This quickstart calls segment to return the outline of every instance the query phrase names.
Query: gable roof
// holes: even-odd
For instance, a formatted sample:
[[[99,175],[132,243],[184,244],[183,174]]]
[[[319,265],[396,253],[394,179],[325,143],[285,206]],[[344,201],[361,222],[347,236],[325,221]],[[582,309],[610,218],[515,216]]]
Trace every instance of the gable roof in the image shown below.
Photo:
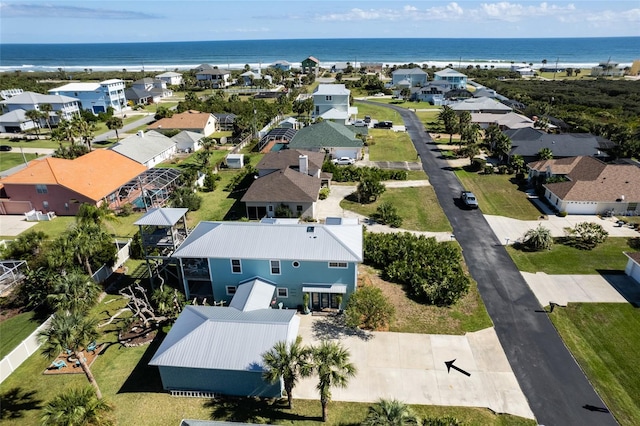
[[[330,261],[361,262],[363,258],[363,233],[361,225],[349,225],[331,226],[300,224],[271,224],[247,222],[200,222],[174,254],[175,258],[270,259],[309,261]]]
[[[321,185],[321,179],[300,173],[290,168],[285,168],[268,174],[254,181],[241,199],[242,202],[291,202],[312,203],[318,200],[319,192]]]
[[[509,129],[532,128],[534,124],[534,121],[523,115],[511,111],[505,114],[501,113],[487,113],[483,112],[479,113],[471,113],[471,121],[475,123],[494,123],[499,126],[503,126]]]
[[[194,143],[199,141],[205,137],[203,134],[192,132],[193,131],[184,130],[170,138],[177,143],[181,142]]]
[[[439,77],[467,77],[466,75],[459,72],[450,68],[445,68],[445,69],[435,72],[435,75]]]
[[[289,144],[290,149],[320,148],[327,147],[363,147],[363,141],[357,138],[354,132],[344,125],[325,120],[319,123],[304,127],[298,131]]]
[[[138,100],[152,98],[155,96],[155,93],[138,87],[132,87],[125,90],[125,95],[128,100]]]
[[[321,169],[324,161],[325,153],[293,149],[283,149],[275,152],[272,151],[264,155],[260,162],[256,166],[257,170],[266,169],[285,169],[291,167],[299,167],[299,157],[305,154],[308,158],[309,166],[312,166],[317,169]]]
[[[182,76],[182,74],[175,72],[164,72],[166,73],[159,74],[155,77],[158,78],[166,78]]]
[[[475,98],[471,97],[449,105],[454,111],[475,111],[480,112],[489,110],[490,111],[500,111],[509,112],[513,110],[511,108],[489,97],[481,97]]]
[[[395,76],[396,74],[401,75],[408,75],[412,74],[419,75],[427,75],[427,73],[419,67],[415,67],[411,68],[399,68],[393,71],[391,74]]]
[[[95,150],[87,154],[72,160],[49,157],[42,160],[35,160],[30,162],[27,167],[1,180],[0,183],[7,184],[22,184],[33,185],[37,184],[60,185],[67,188],[92,200],[97,201],[107,196],[146,170],[144,166],[117,153],[109,150]]]
[[[265,309],[269,308],[276,289],[276,286],[258,278],[252,280],[244,283],[242,283],[238,286],[234,295],[228,307],[234,309],[244,312],[253,311],[260,309]]]
[[[20,108],[2,115],[0,115],[0,123],[23,123],[31,120],[25,116],[26,110]]]
[[[615,202],[623,196],[627,202],[640,202],[640,168],[634,165],[626,164],[608,164],[589,156],[579,157],[531,163],[529,167],[539,170],[546,171],[549,167],[553,174],[565,174],[570,180],[556,183],[548,183],[544,185],[551,192],[563,200],[578,201]]]
[[[310,56],[306,58],[303,62],[309,61],[313,62],[317,64],[319,64],[320,61],[316,58],[314,56]]]
[[[167,129],[204,129],[213,115],[207,112],[202,112],[194,110],[189,110],[182,113],[175,114],[171,117],[163,118],[148,126],[148,129],[156,129],[160,128]]]
[[[541,149],[546,148],[550,149],[555,157],[593,156],[597,154],[599,150],[608,149],[614,145],[611,141],[588,133],[561,133],[559,134],[547,133],[539,129],[529,127],[517,129],[507,130],[503,132],[512,140],[512,149],[509,155],[535,156]]]
[[[272,348],[277,341],[294,341],[297,335],[300,321],[295,310],[263,309],[244,312],[228,307],[187,306],[183,310],[148,365],[210,369],[262,372],[262,354]]]
[[[144,164],[151,160],[158,155],[168,150],[175,148],[175,142],[171,139],[158,132],[152,130],[142,133],[129,136],[113,146],[110,149],[139,163]]]

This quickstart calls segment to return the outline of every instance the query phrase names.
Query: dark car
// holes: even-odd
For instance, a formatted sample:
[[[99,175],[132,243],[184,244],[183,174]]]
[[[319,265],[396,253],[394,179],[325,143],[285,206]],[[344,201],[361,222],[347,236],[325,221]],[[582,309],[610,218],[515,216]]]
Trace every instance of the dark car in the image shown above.
[[[390,121],[382,121],[374,124],[374,128],[390,129],[393,127],[393,123]]]
[[[12,151],[12,146],[6,145],[0,145],[0,151]]]
[[[461,193],[461,197],[460,197],[462,201],[467,208],[476,209],[478,208],[478,204],[477,200],[475,196],[472,192],[468,191],[462,191]]]

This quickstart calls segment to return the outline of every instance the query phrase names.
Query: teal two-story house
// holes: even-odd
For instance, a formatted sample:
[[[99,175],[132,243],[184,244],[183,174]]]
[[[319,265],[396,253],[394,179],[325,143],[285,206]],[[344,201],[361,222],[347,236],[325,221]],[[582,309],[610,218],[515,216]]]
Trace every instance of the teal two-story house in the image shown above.
[[[343,307],[357,286],[358,265],[363,259],[363,231],[361,226],[356,224],[322,225],[318,224],[231,222],[200,222],[172,256],[178,259],[187,300],[193,297],[207,297],[217,303],[223,302],[229,304],[239,285],[257,278],[276,287],[272,307],[297,309],[303,307],[303,293],[309,293],[309,309],[337,308],[341,297]]]

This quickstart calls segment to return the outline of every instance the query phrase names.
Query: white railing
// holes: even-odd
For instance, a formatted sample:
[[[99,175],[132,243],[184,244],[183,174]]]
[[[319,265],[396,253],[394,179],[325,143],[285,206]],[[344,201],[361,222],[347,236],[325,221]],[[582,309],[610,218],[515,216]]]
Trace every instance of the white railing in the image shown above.
[[[53,316],[51,316],[41,325],[5,357],[0,362],[0,384],[10,375],[29,357],[38,350],[41,345],[38,340],[38,336],[41,331],[48,327]]]

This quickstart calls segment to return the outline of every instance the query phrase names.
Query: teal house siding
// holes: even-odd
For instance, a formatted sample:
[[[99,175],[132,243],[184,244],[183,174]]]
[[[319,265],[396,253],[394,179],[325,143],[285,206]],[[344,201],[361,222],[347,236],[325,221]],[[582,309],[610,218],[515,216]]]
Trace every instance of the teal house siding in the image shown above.
[[[240,371],[211,369],[187,368],[160,366],[159,368],[164,390],[194,390],[234,396],[282,397],[281,383],[277,383],[272,385],[261,379],[262,370],[250,371]]]
[[[273,284],[278,288],[287,288],[287,297],[275,297],[277,306],[281,301],[284,307],[295,309],[303,303],[303,294],[302,290],[303,284],[342,284],[347,286],[347,292],[344,296],[344,303],[348,302],[348,296],[356,290],[357,264],[349,262],[346,268],[330,268],[328,261],[308,261],[280,260],[280,274],[272,274],[270,261],[279,259],[241,259],[242,274],[232,273],[231,259],[209,259],[213,295],[216,301],[224,300],[228,303],[234,295],[227,293],[227,286],[236,286],[240,283],[258,277]],[[294,261],[300,264],[297,268],[293,266]]]

